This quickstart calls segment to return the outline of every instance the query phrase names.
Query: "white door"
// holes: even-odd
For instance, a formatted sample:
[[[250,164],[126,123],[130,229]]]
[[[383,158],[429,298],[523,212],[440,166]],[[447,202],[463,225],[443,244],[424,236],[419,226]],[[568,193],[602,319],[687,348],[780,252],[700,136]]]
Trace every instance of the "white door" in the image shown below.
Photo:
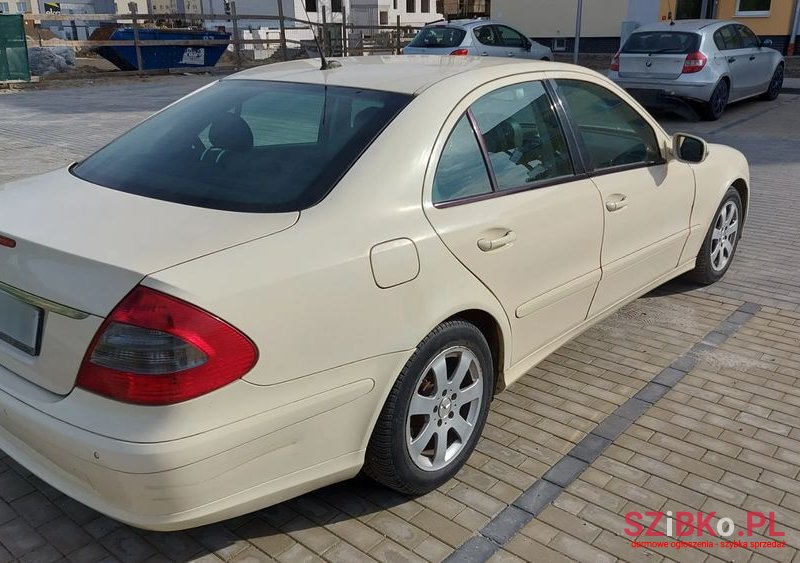
[[[605,223],[601,257],[602,277],[589,315],[603,311],[647,287],[676,268],[688,234],[695,187],[693,173],[688,165],[674,160],[666,162],[661,152],[662,139],[641,113],[616,94],[598,83],[576,80],[556,80],[557,90],[564,101],[587,157],[586,166],[602,197]]]
[[[550,98],[541,82],[533,81],[500,87],[476,99],[465,113],[456,113],[442,134],[448,139],[440,154],[433,156],[436,166],[426,206],[426,214],[443,241],[457,258],[494,293],[504,308],[512,328],[511,362],[515,363],[547,344],[585,319],[600,276],[600,255],[603,215],[599,194],[591,180],[575,175],[571,155]]]

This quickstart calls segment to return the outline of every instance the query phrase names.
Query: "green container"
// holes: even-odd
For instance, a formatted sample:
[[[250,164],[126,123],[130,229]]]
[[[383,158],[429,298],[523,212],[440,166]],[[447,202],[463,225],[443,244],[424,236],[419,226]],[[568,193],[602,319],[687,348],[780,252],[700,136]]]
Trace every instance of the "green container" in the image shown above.
[[[31,77],[23,18],[21,14],[0,15],[0,82],[13,81],[30,81]]]

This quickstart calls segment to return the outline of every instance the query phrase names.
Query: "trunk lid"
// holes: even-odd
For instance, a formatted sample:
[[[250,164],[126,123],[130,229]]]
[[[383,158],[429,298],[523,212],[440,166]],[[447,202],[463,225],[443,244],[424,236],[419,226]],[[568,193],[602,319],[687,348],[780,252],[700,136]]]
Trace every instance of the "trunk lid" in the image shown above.
[[[37,309],[43,310],[38,354],[27,352],[0,337],[0,365],[53,393],[66,394],[72,389],[80,362],[104,316],[148,274],[289,228],[298,220],[299,212],[265,214],[228,212],[172,203],[134,195],[94,185],[79,179],[64,169],[0,187],[0,235],[14,240],[15,247],[0,246],[0,291],[5,287],[5,302],[10,291]],[[57,306],[67,307],[68,311],[56,312]]]
[[[686,54],[635,54],[622,52],[619,57],[619,77],[626,78],[664,80],[674,80],[681,76],[684,63],[686,59]]]

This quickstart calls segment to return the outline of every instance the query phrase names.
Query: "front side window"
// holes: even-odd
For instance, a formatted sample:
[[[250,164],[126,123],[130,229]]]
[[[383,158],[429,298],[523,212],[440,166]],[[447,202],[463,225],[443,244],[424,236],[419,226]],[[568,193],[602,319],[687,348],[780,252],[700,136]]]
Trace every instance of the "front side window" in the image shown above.
[[[480,43],[487,46],[496,46],[501,45],[493,26],[488,25],[475,28],[474,33],[477,40]]]
[[[383,129],[412,98],[402,94],[322,85],[229,79],[220,82],[162,111],[98,151],[70,170],[74,175],[89,182],[128,193],[188,205],[234,211],[270,213],[302,210],[316,204],[328,193]]]
[[[440,158],[434,178],[432,199],[434,203],[441,203],[489,193],[492,189],[486,166],[477,140],[468,117],[464,114],[459,121],[450,136]]]
[[[497,26],[500,35],[504,46],[515,48],[524,48],[526,45],[526,39],[518,32],[513,29],[506,26]]]
[[[557,80],[558,90],[565,102],[569,113],[589,157],[592,170],[596,171],[634,165],[646,165],[663,162],[657,137],[653,129],[641,115],[617,95],[603,87],[592,83],[574,80]]]
[[[471,108],[477,125],[484,139],[484,144],[495,176],[498,190],[509,190],[574,174],[567,144],[551,102],[541,82],[531,82],[502,88],[481,98]]]
[[[770,14],[771,4],[771,0],[737,0],[736,9],[736,16],[767,16]]]
[[[736,27],[742,44],[742,48],[757,48],[761,45],[756,35],[747,27],[743,25],[737,25]]]

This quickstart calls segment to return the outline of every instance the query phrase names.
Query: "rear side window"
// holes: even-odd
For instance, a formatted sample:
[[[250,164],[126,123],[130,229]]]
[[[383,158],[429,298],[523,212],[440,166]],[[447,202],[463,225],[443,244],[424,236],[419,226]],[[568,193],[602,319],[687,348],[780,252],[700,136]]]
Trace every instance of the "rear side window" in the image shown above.
[[[152,117],[72,168],[72,174],[92,183],[133,194],[187,205],[242,212],[283,212],[301,210],[320,202],[383,129],[412,98],[402,94],[331,86],[248,80],[223,80]]]
[[[743,48],[743,43],[734,26],[729,25],[717,30],[714,34],[714,40],[717,47],[718,48],[723,51]]]
[[[660,31],[633,33],[623,46],[621,52],[631,54],[687,54],[695,52],[700,48],[701,36],[695,33]]]
[[[435,48],[448,48],[460,46],[466,35],[466,31],[460,28],[459,27],[427,27],[422,29],[408,46],[414,47]]]
[[[541,82],[530,82],[501,88],[479,99],[471,108],[485,145],[496,180],[498,190],[511,190],[536,183],[572,175],[573,169],[567,144],[551,102]]]
[[[490,46],[498,46],[502,44],[495,30],[494,26],[488,25],[474,28],[474,32],[476,40],[483,45]]]
[[[592,83],[574,80],[557,80],[558,90],[566,103],[571,118],[577,127],[579,135],[591,161],[592,170],[597,171],[622,167],[653,164],[662,162],[657,137],[653,129],[641,115],[617,95],[603,87]]]
[[[491,192],[492,188],[487,170],[476,136],[466,115],[463,115],[459,121],[450,136],[440,158],[434,179],[432,199],[435,204],[485,194]]]

